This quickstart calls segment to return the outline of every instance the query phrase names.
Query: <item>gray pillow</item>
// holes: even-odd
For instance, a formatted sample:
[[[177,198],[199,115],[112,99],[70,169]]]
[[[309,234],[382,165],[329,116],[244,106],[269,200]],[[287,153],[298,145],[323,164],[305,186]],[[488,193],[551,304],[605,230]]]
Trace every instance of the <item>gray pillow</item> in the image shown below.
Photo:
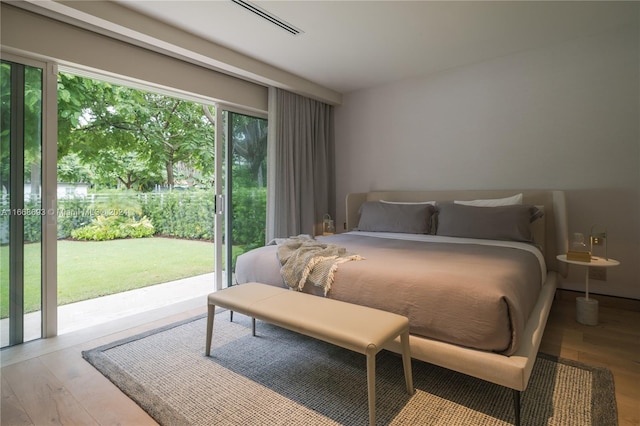
[[[481,207],[450,203],[439,204],[437,235],[483,239],[532,242],[533,238],[530,223],[542,215],[539,209],[530,205],[514,205],[494,207]]]
[[[406,204],[384,203],[376,201],[370,201],[363,204],[360,209],[361,215],[357,230],[362,231],[410,233],[419,234],[426,234],[430,232],[431,217],[435,211],[435,207],[430,204]]]

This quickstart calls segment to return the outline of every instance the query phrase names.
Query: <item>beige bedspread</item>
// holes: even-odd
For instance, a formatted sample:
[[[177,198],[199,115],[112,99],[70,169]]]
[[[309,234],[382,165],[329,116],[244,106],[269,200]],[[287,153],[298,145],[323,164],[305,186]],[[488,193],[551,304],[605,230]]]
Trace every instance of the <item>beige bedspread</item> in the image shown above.
[[[341,264],[335,272],[333,287],[327,297],[397,313],[409,317],[410,333],[482,350],[493,351],[509,355],[517,349],[519,336],[539,294],[544,269],[534,253],[516,248],[489,245],[415,241],[381,238],[354,233],[348,233],[318,239],[345,247],[350,252],[362,255],[366,260]],[[238,283],[254,281],[283,286],[279,262],[276,255],[276,246],[266,246],[239,256],[236,267],[236,278]]]

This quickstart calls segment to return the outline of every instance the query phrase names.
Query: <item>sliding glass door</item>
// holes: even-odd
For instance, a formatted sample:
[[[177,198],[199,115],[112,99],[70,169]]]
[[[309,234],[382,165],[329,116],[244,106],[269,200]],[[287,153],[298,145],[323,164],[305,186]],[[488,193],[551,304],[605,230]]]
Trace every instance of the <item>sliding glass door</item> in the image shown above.
[[[216,145],[216,188],[219,194],[224,194],[217,198],[219,204],[216,225],[216,245],[220,255],[216,255],[217,289],[233,285],[233,273],[237,256],[247,251],[265,244],[267,186],[266,182],[267,170],[267,121],[265,117],[259,117],[243,112],[227,109],[223,106],[217,106],[217,122],[223,125],[217,126]]]
[[[1,346],[17,345],[25,341],[57,335],[57,236],[58,191],[57,176],[57,82],[58,74],[56,66],[3,53],[1,66],[0,191],[0,298]],[[266,117],[216,104],[215,117],[209,115],[209,120],[215,122],[216,137],[215,168],[215,234],[216,289],[232,285],[235,262],[238,255],[265,243],[266,214],[266,162],[267,122]]]
[[[22,63],[3,60],[0,65],[1,71],[0,187],[1,193],[0,240],[0,281],[1,301],[0,312],[2,347],[42,337],[43,333],[43,233],[47,210],[43,190],[43,133],[45,120],[44,107],[44,67],[26,65]]]
[[[55,336],[58,330],[57,317],[58,294],[57,260],[58,190],[63,188],[57,184],[58,121],[57,88],[58,71],[57,66],[3,53],[1,65],[0,160],[0,312],[2,348],[38,338]],[[233,273],[237,255],[265,244],[266,212],[266,185],[267,121],[265,116],[216,104],[215,112],[208,115],[207,120],[215,122],[216,139],[215,166],[215,249],[216,289],[233,285]]]

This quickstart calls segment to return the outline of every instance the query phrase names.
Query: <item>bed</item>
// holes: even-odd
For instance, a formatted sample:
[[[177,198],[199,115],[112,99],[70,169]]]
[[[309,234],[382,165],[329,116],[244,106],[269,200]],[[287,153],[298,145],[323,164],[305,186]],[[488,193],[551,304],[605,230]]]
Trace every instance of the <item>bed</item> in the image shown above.
[[[334,244],[363,258],[337,264],[328,282],[305,285],[302,291],[402,314],[410,319],[410,341],[412,357],[513,389],[516,424],[520,422],[520,392],[526,389],[554,296],[558,277],[566,273],[565,266],[556,260],[556,255],[567,251],[567,234],[565,199],[563,191],[513,190],[479,190],[475,191],[379,191],[349,194],[346,199],[346,229],[355,231],[315,239],[320,243]],[[278,286],[285,286],[278,256],[279,245],[274,243],[239,256],[236,266],[236,282],[241,283],[255,281]],[[400,340],[393,342],[387,349],[401,354]]]

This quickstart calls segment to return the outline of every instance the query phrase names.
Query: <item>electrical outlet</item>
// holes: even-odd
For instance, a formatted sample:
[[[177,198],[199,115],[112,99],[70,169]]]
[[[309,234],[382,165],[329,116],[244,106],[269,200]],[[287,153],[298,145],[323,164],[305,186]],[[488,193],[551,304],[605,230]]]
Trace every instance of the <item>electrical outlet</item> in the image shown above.
[[[607,281],[607,270],[606,268],[598,267],[589,267],[589,279],[597,280],[602,281]]]

